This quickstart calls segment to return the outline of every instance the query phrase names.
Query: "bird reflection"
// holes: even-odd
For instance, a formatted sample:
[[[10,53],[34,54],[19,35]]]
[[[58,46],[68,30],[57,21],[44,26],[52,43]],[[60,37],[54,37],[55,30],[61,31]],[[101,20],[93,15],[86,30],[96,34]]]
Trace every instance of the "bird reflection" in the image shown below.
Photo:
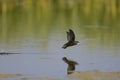
[[[64,62],[68,64],[67,73],[68,74],[70,74],[74,72],[75,70],[75,65],[79,65],[76,61],[70,60],[65,57],[62,58]]]

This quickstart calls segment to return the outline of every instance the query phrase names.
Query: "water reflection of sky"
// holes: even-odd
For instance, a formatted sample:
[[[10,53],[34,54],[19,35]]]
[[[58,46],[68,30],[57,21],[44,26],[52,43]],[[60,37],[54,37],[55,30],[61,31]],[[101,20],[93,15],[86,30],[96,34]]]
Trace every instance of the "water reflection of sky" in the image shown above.
[[[62,38],[60,38],[56,39],[51,37],[48,43],[46,48],[40,48],[44,45],[41,46],[37,44],[39,44],[43,42],[45,42],[40,40],[35,41],[31,41],[33,42],[29,44],[29,41],[23,42],[22,46],[18,46],[15,44],[13,44],[17,47],[8,48],[8,51],[19,52],[24,54],[6,55],[1,55],[0,58],[0,73],[22,73],[28,75],[37,75],[46,76],[61,77],[61,78],[66,76],[66,71],[67,65],[62,61],[62,57],[66,56],[67,57],[73,60],[78,61],[79,65],[76,67],[76,71],[89,71],[96,70],[108,72],[112,71],[116,71],[116,72],[120,71],[120,64],[119,66],[120,59],[120,55],[119,53],[120,51],[115,49],[115,47],[111,48],[107,48],[101,45],[95,45],[90,47],[89,44],[89,40],[85,40],[87,41],[77,39],[81,41],[81,44],[76,46],[70,47],[66,49],[61,48],[64,43],[65,43],[66,37],[65,40]]]

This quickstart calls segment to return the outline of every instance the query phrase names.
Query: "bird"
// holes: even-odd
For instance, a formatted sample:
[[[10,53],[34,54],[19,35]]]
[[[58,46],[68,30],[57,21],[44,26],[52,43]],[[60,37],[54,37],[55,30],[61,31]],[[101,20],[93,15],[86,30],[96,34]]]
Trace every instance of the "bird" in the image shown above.
[[[75,70],[75,65],[79,65],[79,63],[75,61],[67,59],[68,58],[64,57],[62,58],[64,62],[68,64],[67,73],[68,75],[73,73]]]
[[[72,29],[69,29],[69,32],[67,32],[67,38],[68,42],[64,44],[62,48],[65,49],[70,46],[76,45],[81,42],[77,41],[75,41],[75,35]]]

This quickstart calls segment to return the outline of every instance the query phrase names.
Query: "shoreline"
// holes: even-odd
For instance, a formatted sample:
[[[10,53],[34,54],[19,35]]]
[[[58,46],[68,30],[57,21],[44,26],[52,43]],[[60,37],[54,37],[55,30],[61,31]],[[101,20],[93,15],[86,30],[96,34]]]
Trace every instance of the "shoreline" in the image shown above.
[[[68,75],[68,77],[73,78],[77,78],[81,80],[81,79],[86,80],[101,80],[106,79],[110,80],[108,79],[112,80],[116,79],[120,79],[120,72],[102,72],[95,70],[97,71],[92,71],[80,72]]]
[[[98,80],[109,79],[107,80],[111,79],[110,80],[120,79],[120,72],[107,72],[93,71],[87,71],[85,72],[79,72],[68,75],[68,78],[76,78],[82,80]],[[35,79],[46,80],[44,79],[53,80],[62,80],[55,77],[40,76],[27,76],[23,74],[19,73],[14,74],[10,74],[0,73],[0,79],[4,78],[4,79],[8,78],[6,79],[10,78],[14,78],[12,79],[17,78],[21,79],[20,80],[24,78],[25,79],[30,80],[28,79],[32,80],[30,79]]]

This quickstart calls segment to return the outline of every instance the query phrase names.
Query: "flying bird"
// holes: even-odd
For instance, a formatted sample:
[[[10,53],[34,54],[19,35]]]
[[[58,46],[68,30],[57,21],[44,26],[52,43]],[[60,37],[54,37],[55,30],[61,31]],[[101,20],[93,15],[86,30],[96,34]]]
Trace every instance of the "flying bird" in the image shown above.
[[[67,73],[68,74],[70,74],[74,72],[75,70],[75,65],[79,65],[76,61],[70,60],[65,57],[62,58],[64,62],[68,64]]]
[[[68,42],[64,44],[62,48],[65,49],[70,46],[76,45],[80,42],[79,41],[75,41],[75,35],[73,31],[74,30],[69,29],[69,32],[67,32],[67,38]]]

